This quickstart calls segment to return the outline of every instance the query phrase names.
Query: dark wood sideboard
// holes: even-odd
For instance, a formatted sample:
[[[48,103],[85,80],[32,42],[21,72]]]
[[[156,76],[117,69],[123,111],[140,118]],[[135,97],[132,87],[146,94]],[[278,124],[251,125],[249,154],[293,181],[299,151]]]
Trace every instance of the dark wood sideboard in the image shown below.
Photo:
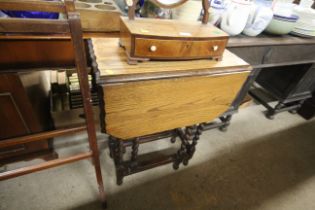
[[[272,37],[264,34],[258,37],[249,37],[241,36],[231,38],[227,48],[236,54],[252,65],[254,69],[247,82],[243,87],[244,89],[240,95],[240,99],[242,99],[255,81],[264,91],[270,95],[273,101],[277,101],[277,104],[273,107],[262,97],[253,90],[249,91],[250,95],[267,108],[266,116],[272,119],[274,115],[280,112],[287,111],[295,112],[307,98],[310,98],[313,87],[315,83],[315,70],[314,66],[315,60],[315,39],[302,38],[289,35]],[[238,107],[240,100],[236,100],[232,109]]]

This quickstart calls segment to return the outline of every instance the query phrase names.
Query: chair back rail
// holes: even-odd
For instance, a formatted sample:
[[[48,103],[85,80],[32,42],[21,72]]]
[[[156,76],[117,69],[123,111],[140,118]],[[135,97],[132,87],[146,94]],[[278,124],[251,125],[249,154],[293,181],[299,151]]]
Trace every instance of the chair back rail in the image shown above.
[[[0,0],[0,10],[4,10],[15,11],[15,10],[22,11],[31,11],[52,12],[65,13],[67,17],[65,20],[56,20],[33,18],[0,18],[0,33],[35,33],[58,34],[70,34],[69,15],[71,14],[72,18],[80,19],[79,13],[75,12],[75,8],[73,0],[65,0],[65,2],[61,2],[57,1],[56,2],[39,0],[28,0],[24,1],[20,0]]]
[[[67,11],[63,2],[53,2],[49,1],[33,0],[28,0],[24,1],[20,0],[0,0],[0,10],[8,10],[27,11],[33,11],[52,12],[57,12],[64,13]]]
[[[66,34],[70,33],[69,24],[67,20],[52,20],[34,19],[30,19],[24,18],[26,19],[16,18],[3,18],[5,19],[0,19],[0,33],[46,33],[53,34],[57,33]]]

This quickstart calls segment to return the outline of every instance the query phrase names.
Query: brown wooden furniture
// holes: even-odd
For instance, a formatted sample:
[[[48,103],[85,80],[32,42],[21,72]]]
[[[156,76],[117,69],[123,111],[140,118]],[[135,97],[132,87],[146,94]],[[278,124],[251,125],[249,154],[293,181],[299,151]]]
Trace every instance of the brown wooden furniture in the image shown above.
[[[209,4],[207,0],[202,1],[204,11],[203,24],[197,21],[193,22],[174,20],[162,20],[146,18],[145,19],[135,18],[134,9],[137,1],[134,0],[132,5],[129,5],[129,18],[121,18],[121,26],[120,31],[121,35],[120,40],[120,44],[125,50],[128,57],[129,64],[135,64],[139,61],[152,60],[185,60],[207,58],[212,58],[220,60],[228,40],[228,35],[216,27],[211,25],[207,25],[208,21],[208,12]],[[174,7],[178,5],[176,4],[167,6],[168,7]]]
[[[80,18],[79,14],[75,11],[74,2],[70,0],[65,0],[65,2],[29,1],[5,0],[0,1],[0,9],[7,10],[30,10],[65,13],[67,17],[65,20],[53,20],[31,19],[18,19],[14,18],[0,19],[0,33],[6,33],[9,37],[11,33],[20,33],[25,34],[40,33],[48,35],[54,33],[66,34],[70,35],[72,42],[76,68],[78,73],[83,101],[86,120],[86,125],[78,127],[62,129],[8,139],[0,141],[0,148],[3,148],[32,142],[41,141],[44,139],[60,136],[82,131],[87,130],[89,139],[90,151],[64,158],[54,160],[35,165],[1,173],[0,176],[0,180],[3,180],[61,165],[88,158],[92,158],[95,170],[100,196],[103,205],[106,206],[106,200],[100,166],[99,154],[97,145],[92,108],[90,101],[91,96],[90,95],[87,77],[86,60],[83,41]],[[17,53],[24,53],[22,50]],[[38,67],[42,67],[41,62]],[[3,69],[1,72],[5,72]]]
[[[28,93],[40,95],[40,93],[32,91],[27,82],[23,85],[19,75],[16,73],[11,73],[9,74],[0,74],[0,125],[0,140],[38,132],[49,129],[49,115],[40,115],[44,112],[43,108],[47,107],[47,101],[39,99],[35,101],[30,99]],[[56,157],[57,154],[53,152],[52,145],[48,139],[40,142],[35,142],[27,144],[16,145],[16,146],[0,149],[0,165],[19,160],[26,160],[35,156],[48,160]],[[30,75],[24,75],[22,78]],[[42,90],[39,87],[38,90]],[[45,112],[49,114],[49,111]]]
[[[177,61],[153,61],[140,63],[136,65],[129,65],[123,50],[117,46],[118,39],[92,39],[90,53],[95,61],[93,65],[95,74],[98,75],[97,81],[100,87],[100,94],[102,98],[101,111],[101,122],[103,131],[111,136],[109,144],[117,168],[117,183],[121,185],[123,176],[172,161],[175,169],[183,161],[186,165],[193,154],[194,149],[203,129],[207,128],[207,123],[219,116],[227,110],[250,72],[251,68],[248,64],[227,50],[224,52],[222,61],[207,60]],[[137,153],[139,144],[156,140],[165,137],[179,137],[182,142],[181,150],[175,155],[169,156],[147,164],[137,163]],[[122,152],[126,146],[133,146],[131,162],[122,162]]]
[[[233,52],[251,64],[254,68],[251,78],[253,78],[247,84],[247,91],[250,85],[255,81],[264,89],[258,92],[254,90],[250,91],[251,95],[264,106],[267,108],[265,115],[272,120],[275,114],[285,111],[295,112],[307,98],[311,97],[312,87],[314,83],[315,43],[315,39],[307,39],[288,35],[286,36],[274,37],[266,35],[261,35],[258,37],[236,37],[229,40],[228,48]],[[270,106],[263,92],[266,92],[270,96],[273,101],[277,101],[277,103],[274,107]]]
[[[113,0],[77,0],[75,5],[78,12],[80,12],[81,18],[82,27],[83,31],[88,32],[119,32],[120,26],[120,22],[119,20],[122,13],[119,8]]]

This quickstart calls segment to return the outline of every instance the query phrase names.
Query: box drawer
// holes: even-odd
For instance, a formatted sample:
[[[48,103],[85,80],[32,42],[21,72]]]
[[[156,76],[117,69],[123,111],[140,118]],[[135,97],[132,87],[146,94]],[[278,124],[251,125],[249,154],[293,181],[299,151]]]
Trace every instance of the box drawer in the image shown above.
[[[217,57],[221,56],[225,48],[227,40],[224,39],[218,40],[194,41],[190,40],[165,40],[157,39],[135,38],[135,49],[134,56],[139,57],[145,57],[157,59],[187,59],[200,58]]]

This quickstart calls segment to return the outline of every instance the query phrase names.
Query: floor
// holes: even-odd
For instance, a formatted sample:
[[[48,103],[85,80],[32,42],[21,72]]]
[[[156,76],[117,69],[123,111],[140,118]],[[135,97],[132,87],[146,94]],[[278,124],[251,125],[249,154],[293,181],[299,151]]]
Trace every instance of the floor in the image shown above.
[[[134,175],[125,178],[122,186],[116,186],[115,181],[115,175],[113,163],[109,157],[105,142],[106,136],[99,134],[103,175],[108,198],[109,210],[145,210],[149,209],[164,210],[189,210],[193,209],[212,210],[299,210],[315,210],[315,121],[306,121],[297,115],[282,113],[276,116],[274,120],[268,120],[262,115],[263,108],[259,106],[251,106],[241,110],[233,119],[232,123],[227,132],[223,133],[217,130],[206,131],[197,145],[197,152],[187,167],[181,165],[179,170],[174,171],[171,165],[167,165]],[[100,209],[94,171],[89,160],[72,164],[5,181],[0,182],[0,210],[12,210],[21,209],[25,210]],[[87,149],[86,136],[78,135],[67,140],[57,139],[55,145],[61,157]],[[174,148],[179,146],[170,144],[168,140],[139,146],[145,154],[154,147],[161,149],[170,146]],[[20,165],[11,165],[7,168],[17,167]]]

